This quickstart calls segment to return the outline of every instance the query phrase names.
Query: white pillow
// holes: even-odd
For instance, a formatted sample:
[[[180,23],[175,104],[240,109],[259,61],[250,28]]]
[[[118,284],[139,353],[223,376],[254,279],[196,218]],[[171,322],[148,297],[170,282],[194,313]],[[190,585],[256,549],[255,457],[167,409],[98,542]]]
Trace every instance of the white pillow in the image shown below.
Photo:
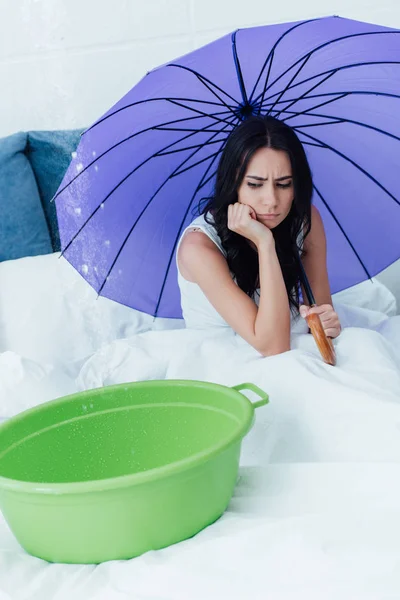
[[[60,367],[41,365],[34,361],[27,359],[8,351],[0,354],[0,421],[13,416],[24,410],[55,398],[74,393],[78,391],[74,378],[72,377]]]
[[[337,301],[342,304],[346,304],[355,307],[364,308],[386,314],[388,316],[393,316],[397,314],[397,303],[394,294],[384,285],[375,278],[370,279],[372,280],[367,280],[352,287],[337,293],[332,296],[333,305]]]
[[[131,336],[137,333],[152,329],[183,328],[183,321],[174,319],[157,319],[102,297],[98,297],[95,291],[59,253],[46,255],[24,258],[0,263],[0,351],[12,351],[32,360],[52,364],[79,361],[113,340]]]

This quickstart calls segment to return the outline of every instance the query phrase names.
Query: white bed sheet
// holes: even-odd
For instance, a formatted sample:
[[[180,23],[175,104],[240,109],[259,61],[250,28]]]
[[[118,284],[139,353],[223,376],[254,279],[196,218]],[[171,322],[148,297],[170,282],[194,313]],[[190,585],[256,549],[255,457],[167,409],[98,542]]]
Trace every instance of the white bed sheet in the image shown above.
[[[400,485],[400,466],[395,463],[327,463],[321,464],[297,463],[292,464],[269,465],[261,469],[241,468],[241,477],[228,510],[220,520],[193,538],[171,547],[127,561],[112,561],[98,565],[72,565],[50,564],[24,553],[4,523],[0,521],[0,600],[205,600],[264,600],[270,598],[277,600],[299,599],[318,600],[378,600],[398,599],[400,587]]]

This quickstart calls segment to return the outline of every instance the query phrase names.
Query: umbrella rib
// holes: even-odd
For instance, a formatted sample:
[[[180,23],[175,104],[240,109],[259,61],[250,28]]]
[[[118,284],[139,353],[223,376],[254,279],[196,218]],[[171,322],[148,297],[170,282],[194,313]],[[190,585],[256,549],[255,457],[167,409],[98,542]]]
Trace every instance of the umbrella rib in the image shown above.
[[[121,140],[109,148],[98,156],[84,168],[63,187],[56,192],[51,201],[53,201],[67,188],[86,171],[94,164],[104,156],[120,145],[133,138],[137,136],[157,128],[151,126],[147,128],[139,131]],[[199,116],[187,117],[186,118],[172,121],[160,125],[173,124],[180,122],[202,118],[204,116],[199,114]],[[193,129],[192,132],[197,133],[202,130],[197,129]],[[191,136],[187,136],[178,141],[182,141]],[[225,114],[226,110],[222,112]],[[220,112],[215,114],[221,114]],[[224,120],[219,122],[225,122]]]
[[[332,98],[326,101],[304,110],[300,112],[293,111],[289,111],[285,108],[280,112],[286,112],[293,113],[289,117],[280,119],[285,122],[292,118],[296,116],[304,115],[308,114],[310,110],[314,110],[323,106],[327,105],[343,98],[350,94],[346,92],[344,93],[338,93],[337,98]],[[308,99],[315,96],[311,96],[306,99]],[[319,115],[322,116],[329,116],[327,115]],[[329,117],[330,118],[337,118],[335,117]],[[314,116],[316,116],[314,112]]]
[[[314,107],[315,108],[319,107],[339,99],[347,95],[369,95],[376,96],[389,97],[399,99],[400,95],[396,94],[374,91],[376,92],[369,91],[353,90],[348,91],[334,92],[328,92],[320,94],[315,94],[307,97],[307,99],[322,98],[322,97],[337,96],[328,102],[320,104]],[[300,115],[307,111],[298,112],[294,111],[292,113]],[[290,102],[292,100],[281,100],[280,103]],[[305,109],[310,111],[313,107],[310,109]]]
[[[157,157],[157,153],[150,156],[137,166],[124,177],[107,195],[86,220],[74,235],[62,251],[62,255],[65,252],[87,224],[94,216],[100,208],[113,193],[135,172],[145,164],[154,158]],[[193,133],[192,133],[164,147],[161,151],[165,150],[171,147],[177,143],[194,135]],[[200,148],[186,159],[178,168],[193,156]],[[199,130],[199,132],[205,131],[207,128],[207,126]]]
[[[268,110],[268,114],[273,111],[274,108],[276,104],[282,97],[290,87],[294,80],[304,67],[308,61],[311,55],[307,55],[305,59],[290,81],[287,85],[280,93],[278,97],[275,101],[271,108]]]
[[[237,53],[236,38],[237,31],[231,34],[232,45],[232,49],[234,61],[235,66],[239,84],[243,102],[246,106],[248,103],[248,99],[245,86],[239,58]]]
[[[307,100],[312,99],[333,96],[337,96],[329,101],[328,101],[315,106],[300,112],[293,111],[293,116],[304,114],[307,110],[311,110],[340,99],[348,95],[366,95],[388,97],[399,99],[400,95],[382,92],[363,91],[353,90],[354,91],[349,90],[351,91],[333,92],[312,95],[307,97]],[[288,100],[283,100],[282,103],[290,101]]]
[[[359,63],[355,63],[348,65],[343,65],[339,67],[322,72],[309,77],[287,88],[286,90],[292,90],[296,87],[319,77],[329,74],[334,74],[343,70],[360,67],[366,66],[377,65],[399,65],[400,61],[369,61],[367,62]],[[264,102],[263,101],[263,106],[268,105],[268,101],[282,93],[278,91],[266,98]],[[279,102],[288,102],[293,100],[291,99],[289,100],[284,100]],[[324,82],[321,81],[316,87]]]
[[[335,117],[336,116],[316,113],[309,113],[308,112],[309,116],[326,118],[331,119],[336,119],[336,121],[332,121],[324,123],[315,123],[299,125],[292,125],[293,130],[294,129],[310,127],[323,126],[329,124],[346,123],[350,123],[373,130],[377,132],[392,138],[396,140],[396,141],[400,141],[400,137],[387,131],[371,125],[358,121],[352,119]],[[290,118],[298,115],[293,115],[287,118],[282,121],[286,121]]]
[[[196,128],[177,128],[160,126],[156,126],[152,128],[153,130],[162,131],[168,131],[185,132],[183,131],[190,132],[195,132],[199,130]],[[219,132],[220,130],[209,129],[208,131],[211,132]],[[197,117],[200,118],[202,117]]]
[[[343,123],[350,122],[356,123],[353,121],[347,121],[347,119],[339,119],[339,118],[336,120],[332,120],[319,123],[312,123],[292,126],[293,130],[307,128],[311,127],[324,126]],[[312,117],[317,115],[309,113]],[[282,119],[283,122],[287,119]],[[335,119],[335,116],[331,118]],[[329,118],[328,115],[327,118]]]
[[[344,40],[368,35],[379,35],[398,34],[400,33],[397,29],[396,31],[387,31],[363,32],[339,37],[324,43],[317,47],[307,53],[310,57],[320,50],[334,43],[337,43]],[[302,56],[282,73],[268,86],[267,90],[269,89],[289,72],[293,68],[300,62],[305,58]],[[262,94],[259,94],[255,100],[256,102],[260,100]]]
[[[200,114],[202,116],[210,117],[213,116],[209,113],[204,112],[182,104],[170,98],[169,102],[187,110]],[[230,122],[226,119],[219,119],[214,116],[214,120],[220,123],[228,123]],[[231,115],[235,113],[229,109],[229,111],[228,111],[224,111],[223,115],[227,112]]]
[[[347,242],[356,256],[361,265],[365,272],[368,278],[371,279],[371,276],[367,268],[354,246],[346,232],[336,216],[327,202],[322,195],[318,188],[317,188],[313,182],[313,187],[315,191],[328,211],[329,212],[345,238]]]
[[[372,181],[400,206],[400,202],[375,178],[364,169],[356,162],[335,148],[313,136],[302,131],[301,130],[300,134],[309,138],[315,142],[320,143],[322,147],[329,150],[333,152],[345,160],[350,163],[366,176]]]
[[[195,75],[200,82],[214,95],[219,99],[222,104],[228,108],[233,112],[233,108],[230,108],[228,104],[223,100],[219,96],[210,86],[206,84],[206,82],[224,94],[229,98],[236,104],[238,104],[237,100],[230,95],[217,85],[210,80],[193,69],[186,66],[180,65],[173,63],[171,63],[166,66],[180,68],[186,70],[191,73]]]
[[[315,84],[315,85],[305,92],[297,99],[291,100],[293,101],[289,103],[289,105],[285,107],[285,111],[299,101],[303,99],[308,98],[308,94],[328,80],[336,71],[332,71],[331,73],[326,76],[323,80]],[[275,118],[279,118],[280,114],[281,114],[283,109],[281,109],[275,114]],[[274,108],[277,103],[276,100],[270,110]],[[283,94],[279,97],[281,98]],[[285,93],[286,89],[284,92]]]
[[[218,168],[213,172],[213,174],[208,177],[199,187],[199,190],[206,185],[207,185],[210,180],[216,175]]]
[[[260,115],[262,105],[264,101],[264,96],[266,92],[272,67],[273,61],[275,55],[275,51],[274,48],[270,54],[270,60],[268,70],[265,81],[260,103],[259,104],[259,113]],[[253,93],[254,91],[257,88],[254,88]]]
[[[326,149],[325,145],[316,143],[314,143],[306,141],[302,141],[302,144],[304,144],[308,146],[311,146],[319,148]]]
[[[192,164],[185,168],[180,170],[172,175],[171,177],[175,177],[180,175],[186,172],[208,160],[210,158],[215,156],[215,157],[223,150],[219,149],[218,151],[212,154],[211,154],[204,158]],[[222,141],[224,140],[220,140],[220,142]]]
[[[129,104],[116,110],[109,114],[104,116],[80,134],[82,136],[109,118],[129,108],[139,105],[151,102],[167,101],[174,100],[185,102],[194,102],[204,104],[208,104],[218,106],[222,106],[221,102],[216,102],[203,100],[199,100],[191,98],[183,98],[179,97],[175,98],[165,97],[161,97],[159,98],[151,98],[144,100],[137,101]],[[228,106],[228,112],[232,112],[234,107]]]
[[[216,155],[210,164],[207,168],[202,177],[193,194],[183,218],[180,227],[176,236],[175,240],[170,256],[163,282],[160,292],[155,311],[155,317],[157,317],[158,312],[164,290],[167,280],[173,257],[187,216],[194,201],[198,192],[204,184],[204,180],[210,170],[216,159]],[[225,145],[227,140],[224,140],[223,144],[221,147],[220,151],[222,151]],[[239,120],[237,117],[237,121]]]
[[[275,43],[265,60],[252,91],[250,95],[249,102],[251,103],[253,99],[253,96],[264,71],[269,61],[270,63],[268,74],[266,80],[268,82],[269,75],[271,68],[274,53],[276,49],[280,43],[283,39],[285,37],[294,30],[302,26],[312,22],[320,20],[321,19],[310,19],[296,24],[282,34],[278,40]],[[263,97],[265,93],[267,85],[268,83],[264,84],[264,88],[263,92],[260,97]]]
[[[111,272],[121,253],[132,233],[134,229],[137,225],[139,221],[155,197],[171,178],[174,174],[174,172],[169,176],[168,176],[146,204],[135,221],[125,238],[118,251],[104,279],[100,288],[99,287],[98,295],[100,295]],[[175,170],[175,172],[188,160],[199,150],[197,150],[178,166]],[[225,128],[228,126],[226,124]],[[215,137],[216,133],[215,135],[211,137]]]
[[[176,149],[165,152],[163,152],[157,153],[157,156],[165,156],[189,150],[200,147],[204,147],[212,145],[220,142],[222,140],[214,140],[212,141],[208,141],[194,145]],[[219,131],[218,130],[217,134],[222,133],[224,132]]]

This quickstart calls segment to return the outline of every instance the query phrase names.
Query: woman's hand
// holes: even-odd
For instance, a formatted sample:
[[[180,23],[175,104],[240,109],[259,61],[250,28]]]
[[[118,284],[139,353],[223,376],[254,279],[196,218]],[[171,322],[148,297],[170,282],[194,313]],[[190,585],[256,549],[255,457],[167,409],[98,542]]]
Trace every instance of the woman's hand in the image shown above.
[[[261,244],[266,242],[273,243],[274,239],[271,231],[264,225],[257,220],[255,211],[248,205],[237,202],[228,206],[228,220],[227,225],[230,230],[246,238],[255,244],[257,247]]]
[[[328,304],[323,304],[325,305],[315,306],[311,308],[307,306],[303,305],[300,306],[300,315],[304,318],[311,314],[318,314],[320,318],[324,331],[327,337],[334,338],[338,337],[341,331],[341,327],[339,319],[337,314],[334,310],[332,306]]]

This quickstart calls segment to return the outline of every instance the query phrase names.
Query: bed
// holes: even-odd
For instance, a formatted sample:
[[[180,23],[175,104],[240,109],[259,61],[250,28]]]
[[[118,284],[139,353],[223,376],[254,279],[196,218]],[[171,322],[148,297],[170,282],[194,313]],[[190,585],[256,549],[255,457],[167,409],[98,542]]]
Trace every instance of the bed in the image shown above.
[[[239,480],[231,503],[223,518],[193,538],[160,551],[148,553],[136,559],[92,565],[49,564],[26,553],[13,537],[4,520],[0,518],[0,600],[95,599],[181,600],[260,599],[382,599],[400,597],[400,317],[398,313],[397,278],[393,278],[392,291],[377,278],[334,296],[334,303],[345,329],[336,342],[337,367],[325,365],[301,320],[293,327],[291,352],[264,359],[232,332],[186,331],[181,321],[153,318],[98,296],[58,253],[56,222],[42,195],[46,187],[48,200],[79,137],[59,132],[57,136],[42,134],[19,134],[8,146],[8,158],[0,152],[0,208],[3,220],[0,272],[0,418],[4,420],[36,404],[81,390],[142,379],[200,379],[231,386],[251,380],[270,394],[270,405],[257,410],[256,424],[243,442]],[[5,172],[16,158],[41,189],[32,201],[32,186],[25,189],[31,203],[30,216],[21,226],[23,207],[16,207],[5,194]],[[58,162],[44,168],[49,137],[61,148]],[[43,155],[33,170],[32,150]],[[8,230],[15,237],[4,242]]]

